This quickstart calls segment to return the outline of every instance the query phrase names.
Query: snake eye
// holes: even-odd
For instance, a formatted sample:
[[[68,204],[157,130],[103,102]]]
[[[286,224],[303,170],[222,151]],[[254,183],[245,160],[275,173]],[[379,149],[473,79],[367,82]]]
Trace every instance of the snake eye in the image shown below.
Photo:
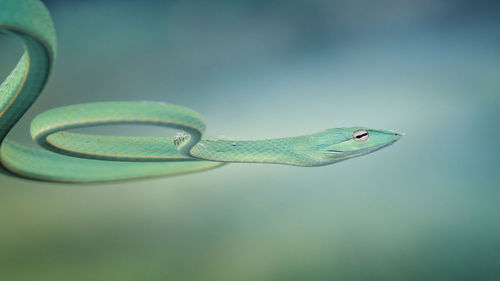
[[[363,129],[359,129],[361,130],[356,130],[353,134],[353,139],[358,142],[365,142],[368,138],[368,131],[367,131]]]

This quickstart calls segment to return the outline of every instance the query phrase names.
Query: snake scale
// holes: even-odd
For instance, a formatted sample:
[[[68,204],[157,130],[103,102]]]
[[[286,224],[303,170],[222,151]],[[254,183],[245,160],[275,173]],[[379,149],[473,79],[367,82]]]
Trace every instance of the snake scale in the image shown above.
[[[228,162],[246,162],[283,164],[299,166],[322,166],[369,153],[390,145],[400,138],[401,134],[391,131],[357,127],[331,129],[310,135],[264,140],[238,141],[212,137],[208,138],[202,137],[206,124],[199,114],[185,107],[156,102],[104,102],[73,105],[52,109],[37,116],[32,122],[30,131],[34,141],[44,149],[22,145],[9,139],[7,135],[16,123],[35,101],[45,86],[53,67],[57,47],[54,26],[47,8],[38,0],[0,0],[0,31],[16,38],[23,43],[25,51],[16,66],[0,86],[0,154],[2,173],[38,180],[65,182],[84,182],[107,181],[171,175],[210,169]],[[113,136],[74,133],[70,129],[112,124],[145,124],[178,129],[181,133],[173,137]]]

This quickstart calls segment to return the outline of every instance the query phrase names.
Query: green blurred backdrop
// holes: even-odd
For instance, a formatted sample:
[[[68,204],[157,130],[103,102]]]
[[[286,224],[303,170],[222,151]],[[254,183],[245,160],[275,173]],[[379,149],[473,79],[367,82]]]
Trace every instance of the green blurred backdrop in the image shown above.
[[[45,183],[0,176],[0,280],[416,280],[500,280],[500,195],[499,180],[500,60],[499,5],[492,1],[411,0],[269,1],[259,0],[237,1],[46,1],[58,31],[59,49],[55,70],[43,94],[10,135],[22,143],[31,143],[27,128],[35,115],[53,107],[82,102],[117,100],[156,100],[187,106],[199,111],[207,120],[207,134],[245,139],[267,138],[313,133],[327,128],[357,125],[398,130],[408,134],[396,144],[373,154],[326,167],[310,168],[252,164],[234,164],[206,172],[167,178],[95,185],[73,185]],[[23,52],[19,43],[0,34],[0,77],[5,77]],[[101,129],[106,133],[160,135],[168,133],[149,126]]]

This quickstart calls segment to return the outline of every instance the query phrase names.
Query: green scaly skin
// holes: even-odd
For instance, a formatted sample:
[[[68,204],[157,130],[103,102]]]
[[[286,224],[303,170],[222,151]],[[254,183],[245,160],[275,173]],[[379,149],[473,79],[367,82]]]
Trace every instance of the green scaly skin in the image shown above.
[[[6,138],[7,134],[37,98],[44,87],[52,69],[56,52],[56,37],[52,21],[46,7],[38,0],[0,0],[0,31],[16,37],[25,45],[25,52],[16,67],[0,86],[0,158],[5,174],[13,174],[31,179],[68,182],[83,182],[106,181],[170,175],[210,169],[227,162],[247,162],[284,164],[300,166],[318,166],[330,164],[369,153],[394,143],[401,136],[391,131],[367,129],[370,138],[364,142],[355,142],[352,133],[362,127],[332,129],[311,135],[268,140],[238,141],[215,138],[201,138],[206,126],[200,114],[186,108],[168,104],[148,102],[114,102],[73,105],[50,110],[36,117],[31,124],[31,133],[35,142],[48,150],[43,150],[22,145]],[[186,133],[175,137],[134,137],[89,135],[65,132],[69,129],[102,125],[106,124],[150,124],[178,129]]]

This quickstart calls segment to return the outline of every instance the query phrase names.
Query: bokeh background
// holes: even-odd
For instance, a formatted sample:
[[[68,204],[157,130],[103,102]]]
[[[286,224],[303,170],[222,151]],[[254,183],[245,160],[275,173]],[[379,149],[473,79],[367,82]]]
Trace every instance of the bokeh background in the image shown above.
[[[500,280],[500,189],[499,185],[500,55],[500,22],[498,1],[412,0],[365,0],[129,1],[46,1],[58,31],[58,57],[53,75],[43,94],[10,135],[22,143],[30,143],[28,125],[35,115],[50,108],[81,102],[117,100],[154,100],[189,106],[207,118],[207,135],[251,139],[310,134],[327,128],[357,125],[396,130],[407,133],[397,144],[370,155],[325,167],[307,168],[257,164],[234,164],[205,172],[174,177],[107,184],[71,185],[29,181],[0,175],[0,280],[460,280]],[[0,76],[5,77],[23,52],[20,43],[0,34]],[[151,127],[105,128],[104,133],[160,135],[170,133]]]

